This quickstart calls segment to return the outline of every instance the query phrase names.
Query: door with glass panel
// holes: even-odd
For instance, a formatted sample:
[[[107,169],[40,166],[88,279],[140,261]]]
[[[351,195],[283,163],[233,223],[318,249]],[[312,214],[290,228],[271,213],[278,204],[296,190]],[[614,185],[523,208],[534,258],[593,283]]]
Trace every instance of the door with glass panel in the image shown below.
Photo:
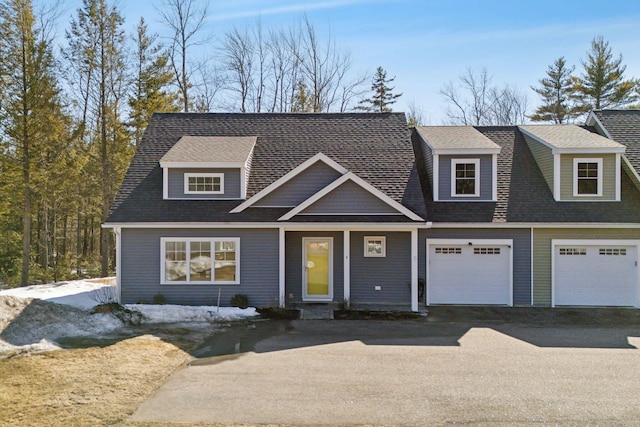
[[[333,301],[333,238],[303,238],[303,254],[302,258],[303,262],[302,280],[303,284],[303,301]]]

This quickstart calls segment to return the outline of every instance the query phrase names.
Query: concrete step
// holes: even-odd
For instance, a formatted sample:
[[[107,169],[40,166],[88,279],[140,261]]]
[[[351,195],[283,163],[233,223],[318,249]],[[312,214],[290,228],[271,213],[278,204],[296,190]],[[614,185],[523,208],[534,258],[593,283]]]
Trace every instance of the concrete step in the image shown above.
[[[300,308],[300,320],[330,320],[334,318],[334,308],[326,305],[320,306],[306,306]]]

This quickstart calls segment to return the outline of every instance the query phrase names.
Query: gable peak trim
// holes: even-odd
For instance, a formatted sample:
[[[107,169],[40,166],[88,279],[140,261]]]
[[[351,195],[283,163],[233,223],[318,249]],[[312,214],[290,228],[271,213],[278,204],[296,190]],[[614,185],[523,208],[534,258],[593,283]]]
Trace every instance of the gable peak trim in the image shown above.
[[[286,221],[297,215],[316,202],[332,192],[346,182],[351,181],[396,210],[400,213],[415,221],[425,221],[425,220],[401,204],[397,202],[352,172],[348,172],[325,187],[307,199],[278,219],[278,221]]]

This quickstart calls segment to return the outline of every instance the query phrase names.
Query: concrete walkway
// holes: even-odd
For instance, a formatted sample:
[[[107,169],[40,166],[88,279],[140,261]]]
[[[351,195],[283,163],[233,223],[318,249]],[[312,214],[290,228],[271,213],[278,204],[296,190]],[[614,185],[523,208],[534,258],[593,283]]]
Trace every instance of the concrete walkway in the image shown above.
[[[132,416],[132,421],[313,425],[388,425],[417,426],[461,423],[501,425],[540,423],[585,425],[638,425],[640,421],[640,353],[640,327],[558,326],[443,324],[409,321],[294,321],[287,328],[277,327],[271,335],[258,331],[265,339],[252,339],[252,348],[243,350],[240,341],[235,347],[241,353],[198,359],[177,373]],[[233,331],[223,339],[233,341]]]

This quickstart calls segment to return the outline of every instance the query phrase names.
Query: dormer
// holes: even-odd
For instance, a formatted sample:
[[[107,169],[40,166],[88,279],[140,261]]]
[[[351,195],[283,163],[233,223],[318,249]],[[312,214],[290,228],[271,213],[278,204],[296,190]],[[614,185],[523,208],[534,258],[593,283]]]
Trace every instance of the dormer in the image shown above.
[[[620,201],[621,187],[621,156],[625,150],[624,146],[579,126],[573,125],[528,125],[519,127],[531,152],[537,163],[556,201]]]
[[[163,199],[189,200],[194,199],[245,199],[253,152],[257,137],[183,136],[176,143],[160,160],[160,166],[163,172]]]
[[[497,158],[501,147],[492,141],[472,126],[430,126],[415,128],[421,140],[428,176],[432,187],[433,201],[439,201],[456,202],[461,201],[468,202],[473,201],[488,202],[497,200]]]

